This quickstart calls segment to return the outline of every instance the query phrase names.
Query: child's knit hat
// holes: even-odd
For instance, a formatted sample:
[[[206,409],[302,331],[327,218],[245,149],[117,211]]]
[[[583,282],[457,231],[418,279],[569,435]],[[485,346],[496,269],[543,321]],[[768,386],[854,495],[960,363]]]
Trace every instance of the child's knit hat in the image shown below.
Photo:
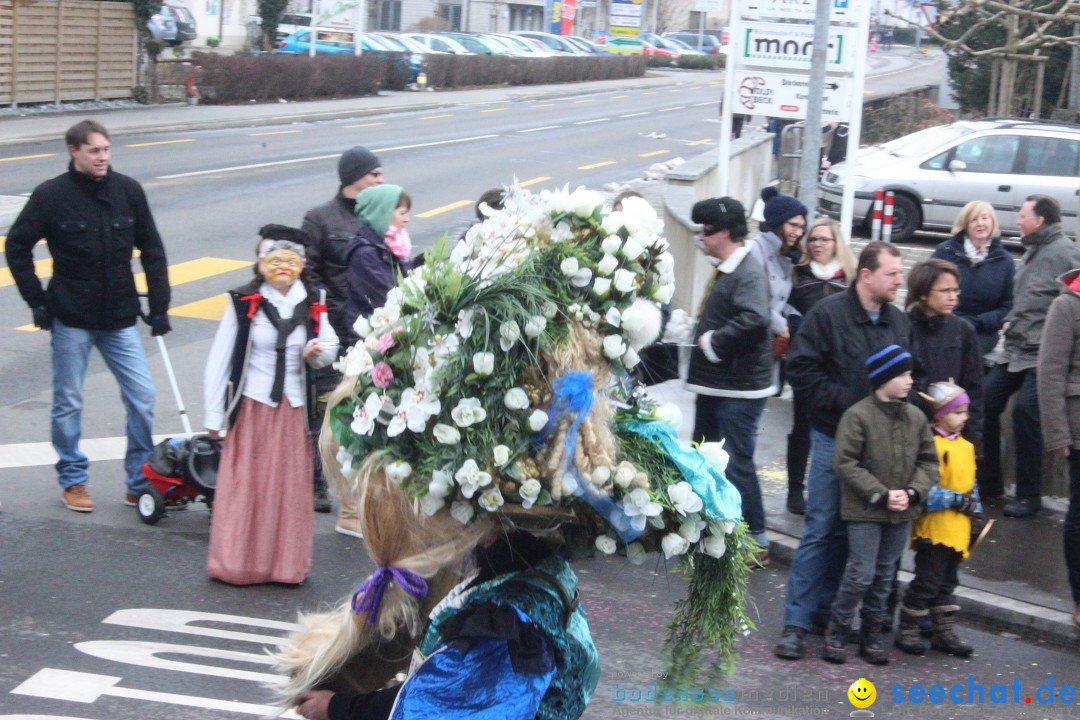
[[[946,414],[960,406],[970,404],[970,398],[964,389],[951,380],[932,383],[927,389],[927,393],[918,393],[932,408],[932,420],[937,421]]]
[[[899,345],[892,344],[874,353],[865,361],[868,378],[872,389],[876,389],[890,380],[913,369],[913,362],[911,354]]]

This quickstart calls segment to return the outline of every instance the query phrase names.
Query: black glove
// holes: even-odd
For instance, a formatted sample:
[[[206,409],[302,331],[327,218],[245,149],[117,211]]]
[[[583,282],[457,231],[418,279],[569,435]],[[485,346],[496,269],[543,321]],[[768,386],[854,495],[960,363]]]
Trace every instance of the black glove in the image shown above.
[[[971,515],[971,535],[972,543],[980,535],[988,520],[984,514],[975,512]]]
[[[152,314],[149,319],[149,323],[151,327],[152,336],[161,336],[171,331],[171,327],[167,313]]]
[[[951,508],[959,511],[969,516],[973,514],[976,506],[976,502],[974,496],[970,493],[955,493],[950,506]]]
[[[44,306],[40,306],[32,308],[33,323],[36,327],[47,331],[52,329],[52,322],[53,320],[50,311]]]

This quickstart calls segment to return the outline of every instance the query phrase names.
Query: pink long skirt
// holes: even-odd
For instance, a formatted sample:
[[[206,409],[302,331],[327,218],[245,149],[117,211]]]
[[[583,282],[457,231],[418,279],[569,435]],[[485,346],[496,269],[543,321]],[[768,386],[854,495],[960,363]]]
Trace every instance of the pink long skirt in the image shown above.
[[[306,578],[311,566],[313,537],[313,468],[304,407],[294,408],[285,400],[274,408],[246,397],[242,401],[236,422],[227,435],[223,445],[213,509],[207,570],[210,576],[231,584],[243,585],[269,582],[300,583]]]

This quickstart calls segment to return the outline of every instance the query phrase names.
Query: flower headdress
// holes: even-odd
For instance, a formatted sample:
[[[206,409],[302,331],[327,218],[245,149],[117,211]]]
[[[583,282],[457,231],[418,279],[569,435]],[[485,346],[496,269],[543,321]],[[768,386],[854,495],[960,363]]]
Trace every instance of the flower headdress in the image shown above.
[[[494,519],[540,529],[572,521],[602,554],[624,552],[633,563],[643,562],[649,549],[658,549],[693,573],[690,590],[668,632],[669,681],[687,681],[697,676],[701,650],[715,649],[716,669],[730,662],[736,637],[750,624],[743,611],[748,542],[738,492],[722,475],[727,456],[716,443],[700,452],[681,442],[656,405],[636,390],[628,372],[639,362],[638,352],[660,334],[660,305],[670,300],[674,287],[674,261],[662,233],[662,222],[645,200],[625,199],[622,211],[610,212],[600,194],[580,188],[533,193],[511,186],[500,211],[484,207],[485,217],[452,249],[443,239],[370,316],[354,325],[361,339],[339,363],[348,390],[330,410],[327,419],[342,477],[351,482],[374,464],[429,517],[448,514],[465,526]]]

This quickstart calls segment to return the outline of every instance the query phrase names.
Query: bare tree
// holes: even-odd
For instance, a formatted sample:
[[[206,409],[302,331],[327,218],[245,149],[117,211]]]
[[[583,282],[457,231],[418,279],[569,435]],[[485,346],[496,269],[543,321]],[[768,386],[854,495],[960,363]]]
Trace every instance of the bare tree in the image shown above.
[[[1013,112],[1020,63],[1036,63],[1035,79],[1032,89],[1032,113],[1038,115],[1041,109],[1043,76],[1048,54],[1053,49],[1067,46],[1080,47],[1080,3],[1076,0],[961,0],[957,2],[942,0],[936,24],[921,24],[886,10],[886,14],[901,22],[919,27],[932,38],[941,43],[948,54],[974,60],[988,58],[992,59],[991,83],[987,109],[990,114],[1009,115]],[[989,31],[999,34],[1004,28],[1004,41],[988,44],[984,42]]]

